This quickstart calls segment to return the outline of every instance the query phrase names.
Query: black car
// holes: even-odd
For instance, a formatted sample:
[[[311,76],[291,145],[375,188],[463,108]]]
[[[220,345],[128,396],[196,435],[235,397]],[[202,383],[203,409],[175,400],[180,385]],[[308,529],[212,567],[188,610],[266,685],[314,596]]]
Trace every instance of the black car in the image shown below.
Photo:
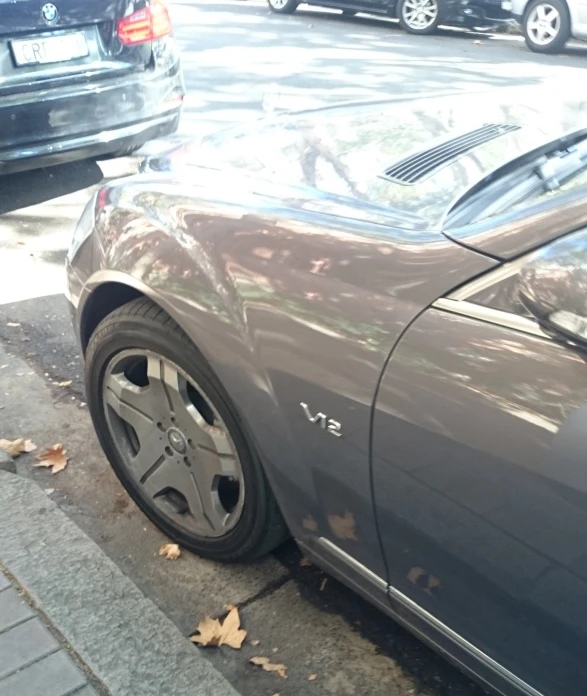
[[[415,34],[432,34],[440,24],[479,29],[490,29],[512,22],[511,7],[511,0],[320,0],[309,4],[341,9],[344,14],[354,15],[359,12],[379,14],[398,19],[400,24],[407,32]],[[301,3],[297,0],[268,0],[269,7],[275,12],[287,14],[294,12]]]
[[[178,49],[173,38],[170,17],[162,0],[141,0],[131,3],[126,0],[56,0],[55,4],[34,0],[0,0],[0,174],[30,169],[82,158],[129,154],[151,139],[168,135],[177,129],[184,92]]]

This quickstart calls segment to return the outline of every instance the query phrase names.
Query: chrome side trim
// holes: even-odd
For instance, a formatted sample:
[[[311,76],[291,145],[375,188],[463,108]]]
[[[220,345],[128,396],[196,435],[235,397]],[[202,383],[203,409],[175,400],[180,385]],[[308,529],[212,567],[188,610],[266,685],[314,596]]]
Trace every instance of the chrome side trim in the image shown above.
[[[518,273],[525,264],[529,258],[535,252],[533,252],[511,262],[503,264],[498,268],[485,274],[477,279],[460,288],[447,296],[448,299],[462,301],[500,282]]]
[[[542,330],[539,324],[531,319],[507,312],[464,301],[446,298],[440,298],[432,304],[434,308],[475,319],[500,326],[510,329],[534,335],[543,339],[552,340],[551,336]]]
[[[336,556],[346,565],[351,567],[372,583],[386,588],[391,598],[408,609],[470,654],[474,655],[476,658],[528,696],[544,696],[541,693],[515,675],[454,631],[401,592],[387,583],[382,579],[340,548],[324,537],[320,537],[318,541],[327,551]]]
[[[318,537],[318,543],[333,555],[337,556],[343,561],[345,565],[349,566],[372,584],[387,593],[388,586],[387,582],[340,548],[329,540],[323,537]]]

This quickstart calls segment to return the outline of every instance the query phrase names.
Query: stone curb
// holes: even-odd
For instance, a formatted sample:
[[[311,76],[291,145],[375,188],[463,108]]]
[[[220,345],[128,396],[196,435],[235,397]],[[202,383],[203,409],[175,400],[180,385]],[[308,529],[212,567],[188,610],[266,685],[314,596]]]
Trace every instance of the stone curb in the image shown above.
[[[240,696],[238,692],[178,630],[175,626],[67,516],[34,482],[0,470],[0,561],[15,577],[90,669],[114,696]]]

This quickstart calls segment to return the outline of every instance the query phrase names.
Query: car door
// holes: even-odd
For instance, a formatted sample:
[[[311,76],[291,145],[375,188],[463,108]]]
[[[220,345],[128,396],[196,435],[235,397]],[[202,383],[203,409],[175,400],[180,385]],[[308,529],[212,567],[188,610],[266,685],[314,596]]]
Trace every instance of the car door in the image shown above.
[[[514,263],[506,279],[502,270],[489,275],[430,307],[412,324],[393,353],[383,377],[376,404],[373,428],[373,487],[377,518],[388,569],[391,603],[396,614],[482,678],[497,684],[504,693],[545,694],[555,696],[586,693],[587,681],[584,659],[587,649],[587,397],[587,352],[543,333],[516,299],[517,268]]]

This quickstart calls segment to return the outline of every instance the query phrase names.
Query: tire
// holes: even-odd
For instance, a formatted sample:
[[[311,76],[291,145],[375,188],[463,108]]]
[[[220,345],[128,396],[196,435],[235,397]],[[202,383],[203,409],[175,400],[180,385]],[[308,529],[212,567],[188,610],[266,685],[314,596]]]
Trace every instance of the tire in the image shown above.
[[[290,14],[294,13],[297,8],[299,4],[299,0],[268,0],[268,5],[272,11],[281,14]]]
[[[440,19],[440,13],[439,0],[400,0],[397,9],[397,14],[400,25],[406,32],[417,35],[429,35],[434,33],[438,26]]]
[[[139,507],[163,533],[186,549],[212,560],[228,562],[251,560],[265,555],[287,538],[288,532],[257,455],[244,426],[226,392],[208,364],[180,327],[161,309],[145,297],[126,304],[109,315],[98,325],[89,342],[86,358],[85,378],[89,410],[101,445],[117,477]],[[205,499],[219,505],[221,486],[225,479],[232,479],[238,501],[227,519],[238,510],[233,526],[218,534],[200,533],[202,528],[210,529],[207,515],[197,517],[188,506],[189,499],[173,488],[177,476],[190,483],[192,500],[205,500],[197,482],[195,494],[192,484],[207,467],[201,464],[216,456],[199,444],[199,438],[212,431],[222,434],[223,447],[230,445],[233,458],[229,460],[225,449],[217,458],[224,468],[226,460],[239,469],[237,477],[215,476],[217,491]],[[158,414],[145,428],[133,429],[111,408],[112,390],[104,387],[114,379],[126,384],[127,378],[147,389],[138,390]],[[188,417],[189,425],[182,429],[180,410],[169,395],[166,369],[177,370],[177,379],[185,380],[186,388],[172,392],[178,400],[189,394],[190,407],[195,403],[210,425],[202,428]],[[147,377],[146,366],[151,359],[160,366],[159,379]],[[142,453],[150,468],[140,477],[134,467]],[[169,421],[179,424],[164,431],[167,410],[178,418]],[[145,370],[141,377],[137,369],[143,358],[136,353],[145,352]],[[129,448],[136,440],[140,445],[138,452],[129,453]],[[148,443],[143,450],[139,432]],[[128,372],[115,372],[123,365]],[[152,467],[149,462],[159,456]],[[149,487],[157,492],[150,496]],[[155,419],[164,421],[155,426]],[[141,411],[131,413],[136,418]],[[150,483],[155,477],[157,485]]]
[[[523,19],[523,31],[527,47],[534,52],[549,54],[557,53],[563,50],[565,45],[571,36],[571,22],[568,7],[564,0],[533,0],[528,6]],[[546,32],[554,32],[550,37]]]
[[[126,148],[104,155],[99,158],[101,160],[107,160],[120,158],[132,156],[142,148],[144,144],[139,145]]]

